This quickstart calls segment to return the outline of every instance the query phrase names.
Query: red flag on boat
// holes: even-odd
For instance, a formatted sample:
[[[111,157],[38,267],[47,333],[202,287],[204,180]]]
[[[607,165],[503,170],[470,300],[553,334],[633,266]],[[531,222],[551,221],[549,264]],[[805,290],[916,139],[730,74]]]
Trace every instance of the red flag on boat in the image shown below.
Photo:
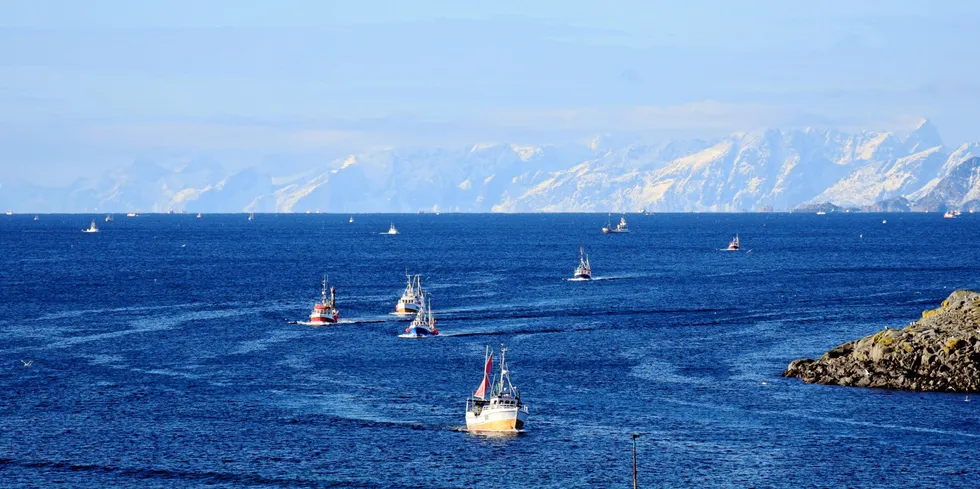
[[[485,399],[487,391],[489,387],[489,378],[492,365],[493,353],[491,352],[487,357],[485,368],[484,377],[479,387],[474,394],[474,397],[484,398]]]

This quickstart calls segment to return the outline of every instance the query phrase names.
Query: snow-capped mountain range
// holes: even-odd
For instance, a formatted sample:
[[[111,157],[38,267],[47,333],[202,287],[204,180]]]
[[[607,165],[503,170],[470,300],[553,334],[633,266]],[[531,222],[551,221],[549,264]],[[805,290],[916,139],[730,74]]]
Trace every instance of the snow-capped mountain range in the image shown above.
[[[94,179],[80,180],[66,188],[44,188],[22,181],[0,181],[0,208],[21,212],[164,212],[168,211],[241,212],[414,212],[419,209],[467,212],[588,212],[649,210],[658,212],[790,210],[802,204],[829,202],[842,206],[859,207],[901,197],[913,202],[913,209],[980,208],[980,144],[946,147],[933,123],[925,121],[903,138],[889,132],[844,133],[834,130],[768,130],[734,134],[717,140],[672,141],[658,144],[616,143],[618,138],[597,137],[586,142],[539,146],[492,144],[453,149],[383,149],[303,166],[277,160],[231,173],[209,158],[193,158],[180,161],[138,161]]]

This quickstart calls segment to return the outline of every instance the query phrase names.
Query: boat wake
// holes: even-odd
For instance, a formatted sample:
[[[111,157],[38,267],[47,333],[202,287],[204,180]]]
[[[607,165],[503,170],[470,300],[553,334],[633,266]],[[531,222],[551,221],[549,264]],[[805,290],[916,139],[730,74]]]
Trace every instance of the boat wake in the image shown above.
[[[322,327],[338,326],[341,325],[358,324],[359,322],[355,320],[351,319],[341,319],[334,323],[316,323],[309,321],[300,321],[290,322],[290,324],[295,324],[307,326]]]
[[[604,281],[615,280],[619,280],[633,278],[629,276],[594,276],[588,279],[582,278],[564,278],[563,280],[574,282]]]
[[[468,433],[476,436],[492,438],[511,438],[526,433],[523,429],[519,430],[501,431],[470,431],[464,426],[450,426],[450,431],[457,432]]]

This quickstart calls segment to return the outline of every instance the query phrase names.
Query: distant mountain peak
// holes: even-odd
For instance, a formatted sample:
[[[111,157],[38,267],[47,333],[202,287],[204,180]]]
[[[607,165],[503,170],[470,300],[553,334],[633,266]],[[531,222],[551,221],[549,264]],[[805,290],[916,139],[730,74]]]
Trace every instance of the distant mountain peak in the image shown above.
[[[916,153],[931,148],[944,145],[937,127],[927,119],[923,118],[912,132],[907,136],[903,142],[909,149],[910,153]]]

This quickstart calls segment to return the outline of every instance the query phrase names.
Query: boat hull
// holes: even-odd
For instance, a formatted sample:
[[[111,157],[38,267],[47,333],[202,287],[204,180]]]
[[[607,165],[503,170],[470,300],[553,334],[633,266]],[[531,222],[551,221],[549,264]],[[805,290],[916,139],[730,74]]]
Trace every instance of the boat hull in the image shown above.
[[[310,318],[310,324],[314,326],[319,326],[335,324],[338,322],[332,318]]]
[[[576,279],[588,280],[591,279],[591,275],[589,274],[575,274],[574,277]]]
[[[403,303],[399,302],[396,306],[395,311],[400,314],[417,313],[420,308],[420,304],[416,303]]]
[[[491,410],[485,409],[478,416],[469,410],[466,414],[466,425],[467,431],[474,432],[514,432],[523,430],[528,416],[528,412],[524,410],[516,408],[509,408],[505,409],[495,409]]]

